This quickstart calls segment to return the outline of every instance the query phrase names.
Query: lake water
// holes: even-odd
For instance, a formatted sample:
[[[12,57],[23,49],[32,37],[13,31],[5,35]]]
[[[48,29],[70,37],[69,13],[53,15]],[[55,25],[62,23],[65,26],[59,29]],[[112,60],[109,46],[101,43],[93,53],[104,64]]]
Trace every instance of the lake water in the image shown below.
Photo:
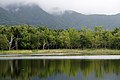
[[[79,60],[81,59],[77,60],[44,60],[40,59],[42,60],[1,60],[0,63],[0,80],[120,80],[120,60]]]

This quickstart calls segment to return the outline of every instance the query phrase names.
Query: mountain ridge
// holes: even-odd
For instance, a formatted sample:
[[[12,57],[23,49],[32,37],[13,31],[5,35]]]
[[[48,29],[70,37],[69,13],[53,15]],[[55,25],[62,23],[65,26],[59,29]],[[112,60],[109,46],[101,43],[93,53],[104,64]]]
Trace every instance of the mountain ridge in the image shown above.
[[[64,29],[73,27],[77,29],[81,29],[84,25],[85,26],[88,28],[93,28],[95,26],[103,26],[107,29],[116,28],[114,27],[119,27],[120,25],[120,13],[115,15],[103,15],[95,14],[87,15],[79,13],[74,11],[68,10],[59,15],[51,14],[48,13],[41,8],[37,5],[25,5],[19,6],[13,5],[11,6],[7,6],[6,9],[5,9],[1,7],[0,8],[0,24],[2,25],[6,24],[10,25],[9,24],[13,25],[18,24],[24,24],[37,25],[37,24],[45,26],[45,25],[49,27],[49,28],[60,29]]]

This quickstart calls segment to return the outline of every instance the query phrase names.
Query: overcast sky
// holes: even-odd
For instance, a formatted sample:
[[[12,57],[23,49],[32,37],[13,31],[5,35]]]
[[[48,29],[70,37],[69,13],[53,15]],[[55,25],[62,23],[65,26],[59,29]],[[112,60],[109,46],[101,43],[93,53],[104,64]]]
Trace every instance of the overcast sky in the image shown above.
[[[120,0],[0,0],[0,6],[3,6],[16,3],[25,3],[23,4],[34,3],[39,4],[40,7],[47,11],[51,12],[51,11],[66,10],[72,10],[85,14],[106,14],[108,15],[120,13]]]

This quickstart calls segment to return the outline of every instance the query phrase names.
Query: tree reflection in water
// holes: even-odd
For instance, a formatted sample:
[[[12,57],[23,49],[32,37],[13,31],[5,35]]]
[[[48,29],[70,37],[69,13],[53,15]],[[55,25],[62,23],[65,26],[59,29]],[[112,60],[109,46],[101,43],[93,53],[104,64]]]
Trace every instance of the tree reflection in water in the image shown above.
[[[91,75],[92,74],[96,77],[94,78],[99,78],[103,79],[106,73],[107,74],[114,74],[118,76],[120,75],[120,60],[8,60],[4,61],[0,61],[0,80],[3,79],[7,79],[24,80],[30,80],[34,77],[39,77],[40,79],[43,78],[41,79],[46,79],[50,77],[51,76],[58,74],[63,74],[69,77],[76,77],[80,72],[83,77],[87,77]]]

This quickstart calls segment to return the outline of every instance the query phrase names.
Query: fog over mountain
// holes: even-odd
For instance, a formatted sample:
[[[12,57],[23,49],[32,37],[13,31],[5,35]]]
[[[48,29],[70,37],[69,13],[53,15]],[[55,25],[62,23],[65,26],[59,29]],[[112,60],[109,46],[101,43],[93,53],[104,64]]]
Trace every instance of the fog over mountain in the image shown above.
[[[120,14],[112,15],[97,15],[91,14],[93,15],[87,15],[76,12],[71,10],[67,10],[61,14],[55,14],[57,13],[51,14],[50,14],[45,11],[37,5],[36,4],[26,5],[19,5],[15,4],[13,5],[9,5],[4,8],[0,7],[0,24],[2,25],[6,25],[6,24],[10,25],[23,24],[38,25],[39,23],[39,25],[48,26],[49,28],[60,29],[72,28],[72,27],[77,29],[81,29],[84,25],[85,26],[89,28],[94,28],[94,26],[102,26],[106,29],[110,29],[112,28],[119,27],[120,25]]]
[[[64,29],[74,27],[72,28],[80,29],[84,26],[88,27],[89,28],[94,28],[94,26],[102,26],[106,29],[112,29],[110,28],[120,27],[120,18],[119,9],[120,9],[116,2],[118,2],[118,0],[110,1],[112,0],[105,0],[111,3],[104,5],[106,4],[105,3],[101,4],[103,6],[96,6],[95,8],[91,8],[87,9],[93,3],[91,3],[88,5],[79,6],[75,7],[75,3],[78,2],[78,4],[81,4],[82,0],[74,0],[75,2],[72,1],[73,3],[71,7],[69,7],[71,3],[71,1],[65,0],[67,1],[59,0],[57,3],[57,0],[51,0],[51,3],[50,1],[42,0],[26,0],[28,1],[22,0],[16,0],[18,1],[12,0],[0,0],[0,25],[7,25],[5,24],[11,25],[22,24],[39,25],[48,26],[49,28],[60,29]],[[86,0],[84,1],[89,1],[85,3],[87,4],[90,1],[97,4],[96,1],[92,0]],[[104,7],[102,13],[100,13],[101,11],[101,7]],[[104,2],[105,1],[101,0],[100,3]],[[80,9],[82,11],[77,10],[79,7]],[[108,9],[110,8],[110,10],[104,11],[107,9]],[[111,4],[111,7],[113,7],[112,9],[109,4]],[[107,11],[109,12],[111,13],[107,13]],[[83,7],[83,9],[81,8],[80,7]],[[100,1],[98,0],[97,0],[98,2]],[[63,5],[67,4],[66,5],[66,6]],[[84,7],[87,6],[87,8]],[[94,9],[96,10],[91,10]],[[101,14],[104,13],[106,14]],[[77,8],[75,9],[73,8]],[[98,12],[97,10],[98,8]],[[87,11],[88,9],[88,13]],[[70,3],[67,3],[68,2]]]
[[[120,0],[0,0],[0,6],[4,7],[11,4],[23,4],[21,5],[29,4],[30,6],[31,2],[33,5],[33,3],[39,5],[41,8],[50,13],[54,13],[59,12],[66,10],[70,10],[78,12],[84,14],[105,14],[110,15],[120,13],[120,4],[119,6]]]

